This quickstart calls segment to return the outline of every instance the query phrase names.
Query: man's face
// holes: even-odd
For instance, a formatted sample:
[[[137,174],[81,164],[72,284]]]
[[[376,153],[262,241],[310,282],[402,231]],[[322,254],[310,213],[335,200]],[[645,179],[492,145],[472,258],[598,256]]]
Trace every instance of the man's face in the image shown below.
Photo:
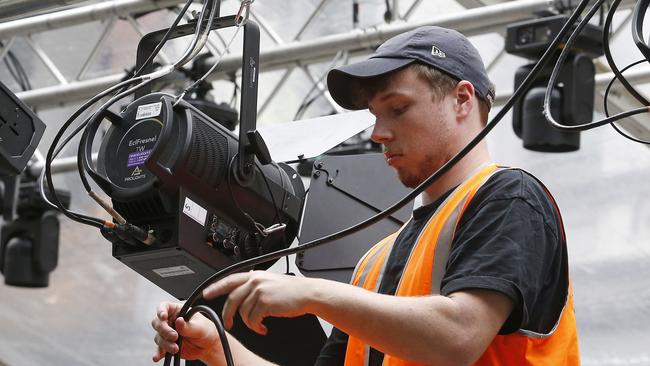
[[[406,68],[393,75],[382,89],[370,97],[368,104],[370,112],[376,116],[376,122],[371,136],[372,140],[383,145],[385,158],[388,164],[395,169],[402,183],[406,186],[412,188],[418,185],[451,158],[449,143],[453,133],[453,109],[450,96],[436,99],[429,84],[418,76],[414,70]]]

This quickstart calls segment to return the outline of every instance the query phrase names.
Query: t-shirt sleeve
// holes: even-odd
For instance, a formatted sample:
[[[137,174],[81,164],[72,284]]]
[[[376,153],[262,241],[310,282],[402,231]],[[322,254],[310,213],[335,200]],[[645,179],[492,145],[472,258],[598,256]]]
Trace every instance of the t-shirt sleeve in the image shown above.
[[[333,328],[329,338],[328,338],[319,355],[314,366],[339,366],[344,364],[345,356],[347,347],[348,335],[336,328]]]
[[[441,285],[441,294],[445,296],[464,289],[487,289],[501,292],[511,299],[514,305],[513,311],[500,330],[500,334],[509,334],[521,328],[543,333],[554,325],[557,305],[552,308],[540,311],[540,302],[554,304],[562,301],[561,294],[566,292],[562,277],[562,242],[558,234],[558,223],[550,203],[545,203],[541,186],[529,191],[531,185],[518,180],[509,182],[502,188],[481,196],[476,203],[472,202],[464,214],[457,228],[447,266]]]

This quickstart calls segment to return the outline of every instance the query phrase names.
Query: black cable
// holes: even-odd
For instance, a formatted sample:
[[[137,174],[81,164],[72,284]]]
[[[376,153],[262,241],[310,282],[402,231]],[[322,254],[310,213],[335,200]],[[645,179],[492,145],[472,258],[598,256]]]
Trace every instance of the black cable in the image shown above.
[[[638,0],[635,5],[633,10],[632,29],[632,37],[635,44],[639,50],[643,55],[650,64],[650,48],[646,43],[643,38],[643,24],[648,6],[650,5],[650,0]]]
[[[556,128],[565,131],[584,131],[617,121],[624,118],[638,114],[650,112],[650,107],[646,106],[639,108],[627,111],[596,121],[573,125],[571,126],[561,124],[555,120],[551,113],[551,94],[560,72],[561,67],[579,34],[583,28],[589,21],[602,4],[604,0],[597,0],[587,14],[577,26],[570,36],[561,52],[550,76],[548,84],[545,92],[544,105],[544,115],[548,122]],[[650,0],[639,0],[644,2],[650,3]]]
[[[207,316],[215,325],[219,336],[226,361],[226,365],[230,366],[234,365],[232,354],[224,327],[219,317],[214,310],[207,306],[203,305],[199,305],[194,307],[183,317],[186,322],[189,322],[193,315],[197,313],[201,313]],[[178,354],[180,355],[181,351],[182,342],[180,341],[178,342],[179,348]]]
[[[610,38],[611,26],[613,19],[613,17],[621,1],[622,0],[614,0],[611,5],[604,25],[603,36],[603,48],[606,59],[610,68],[617,78],[628,92],[638,101],[643,105],[650,105],[650,102],[633,87],[622,74],[619,70],[612,56],[610,45]]]
[[[158,54],[167,41],[168,41],[171,34],[176,28],[183,17],[187,11],[189,7],[195,0],[188,0],[175,19],[172,24],[167,30],[161,39],[152,52],[147,58],[141,65],[139,69],[134,73],[133,77],[139,76],[144,70],[153,60]]]
[[[582,0],[539,60],[528,75],[514,92],[505,104],[477,135],[461,150],[429,177],[403,198],[385,210],[361,222],[347,228],[318,239],[310,241],[299,247],[284,249],[234,264],[215,273],[195,289],[183,306],[179,313],[182,317],[200,297],[202,292],[206,287],[232,273],[252,268],[259,264],[285,256],[305,251],[333,241],[346,236],[370,226],[395,212],[412,200],[434,182],[447,172],[470,152],[503,118],[507,114],[514,104],[530,87],[537,76],[553,55],[558,46],[562,41],[590,0]],[[167,354],[165,360],[165,366],[169,366],[168,360],[171,355]]]
[[[112,87],[98,94],[83,105],[72,114],[59,130],[55,136],[46,156],[45,163],[45,176],[50,193],[59,211],[71,219],[81,223],[101,228],[104,224],[104,220],[97,218],[81,214],[68,210],[61,202],[54,187],[51,171],[51,165],[53,158],[54,152],[57,148],[58,142],[69,127],[79,116],[83,112],[99,100],[116,90],[141,80],[141,78],[137,78],[119,83]],[[82,129],[78,128],[74,133],[76,134]],[[83,122],[80,126],[86,126]]]
[[[603,105],[605,114],[609,118],[608,103],[607,104],[608,99],[610,90],[614,83],[617,79],[615,76],[609,83],[605,90],[603,101]],[[620,134],[624,137],[632,141],[639,143],[646,144],[650,144],[650,141],[638,139],[626,133],[618,128],[615,123],[610,124],[614,129],[614,130]],[[628,65],[620,71],[622,73],[626,71],[630,68],[648,60],[642,59]]]

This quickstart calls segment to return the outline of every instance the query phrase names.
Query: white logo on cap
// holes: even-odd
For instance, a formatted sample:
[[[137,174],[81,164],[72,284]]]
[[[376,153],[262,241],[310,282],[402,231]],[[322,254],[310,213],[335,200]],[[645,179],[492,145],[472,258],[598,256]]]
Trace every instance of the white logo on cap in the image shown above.
[[[446,58],[446,56],[445,52],[444,52],[436,46],[433,46],[432,49],[431,53],[434,57],[435,56],[442,58]]]

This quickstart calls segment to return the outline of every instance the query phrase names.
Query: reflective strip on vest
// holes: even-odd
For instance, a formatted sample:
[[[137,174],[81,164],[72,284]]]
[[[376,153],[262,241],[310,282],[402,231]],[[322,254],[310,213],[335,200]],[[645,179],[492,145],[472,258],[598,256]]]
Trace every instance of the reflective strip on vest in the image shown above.
[[[484,168],[457,187],[435,211],[419,235],[409,255],[396,291],[396,296],[421,296],[440,294],[440,288],[458,222],[476,192],[498,169],[494,164]],[[575,353],[575,357],[567,356],[567,362],[553,363],[542,357],[548,353],[538,343],[559,337],[532,338],[523,331],[512,335],[497,336],[475,365],[485,366],[506,365],[580,365],[577,353],[577,337],[575,333],[575,322],[571,292],[569,291],[567,298],[567,304],[558,323],[561,329],[564,322],[563,337],[569,339],[560,344],[571,354]],[[377,292],[380,285],[389,254],[399,233],[387,237],[370,250],[358,264],[351,282],[368,290]],[[345,366],[368,366],[370,349],[368,345],[356,337],[349,336],[346,352]],[[385,353],[383,366],[418,366],[423,364],[402,360]],[[503,361],[503,351],[512,355]],[[552,342],[554,347],[559,342]]]

